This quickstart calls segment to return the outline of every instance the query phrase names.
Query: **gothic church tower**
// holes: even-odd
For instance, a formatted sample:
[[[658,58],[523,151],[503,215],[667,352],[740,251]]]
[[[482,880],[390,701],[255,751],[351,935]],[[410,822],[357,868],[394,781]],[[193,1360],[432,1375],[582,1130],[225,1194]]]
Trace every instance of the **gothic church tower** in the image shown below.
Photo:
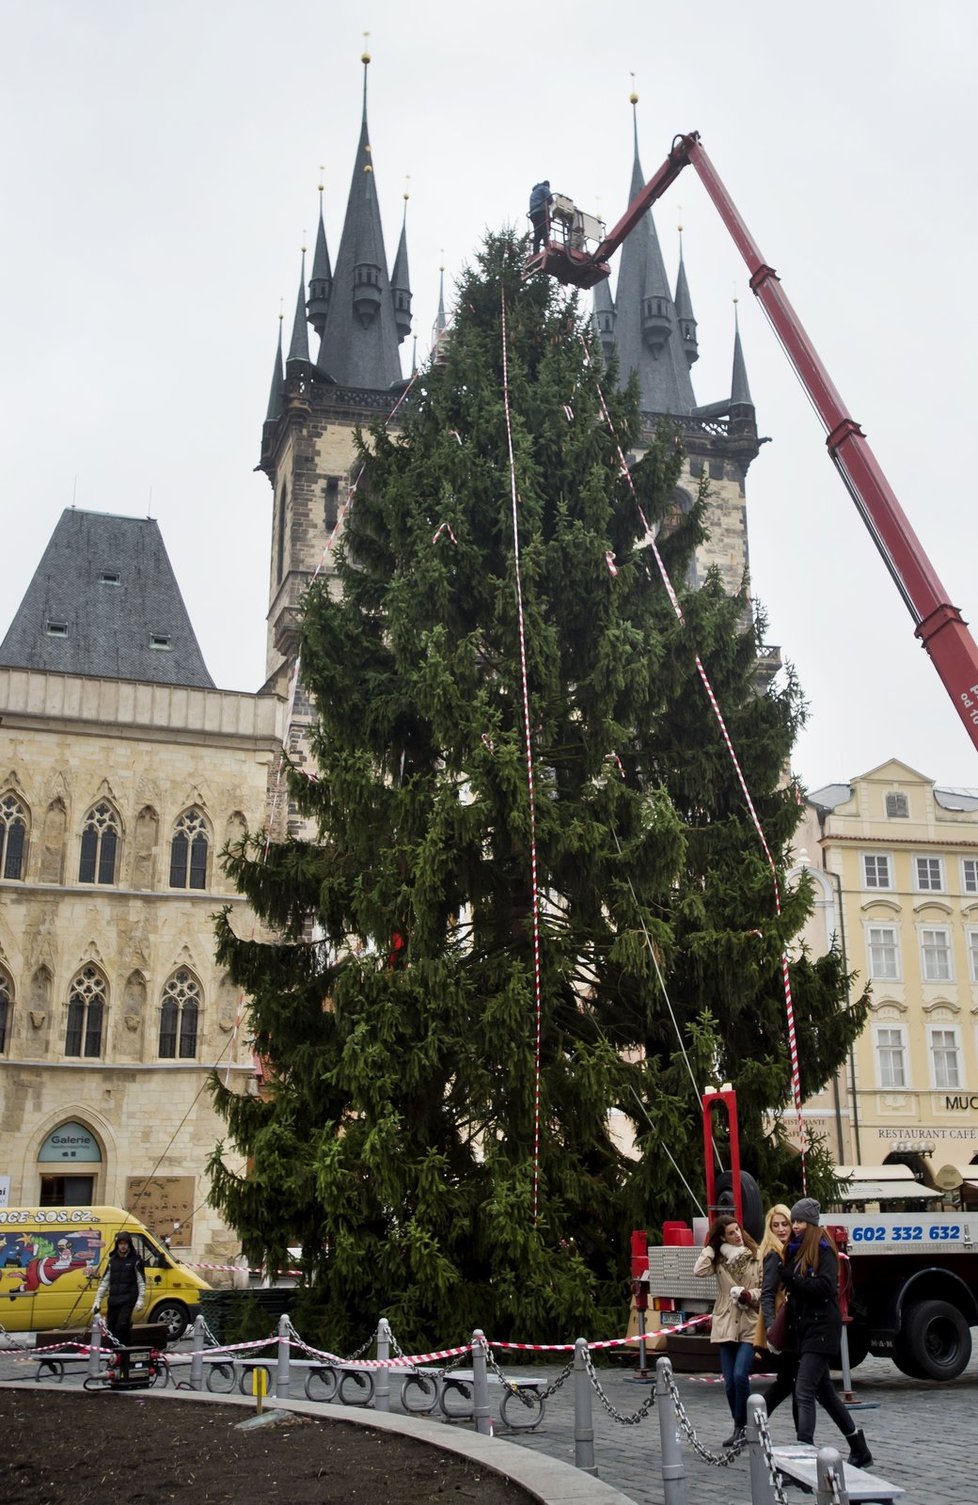
[[[709,536],[697,552],[696,573],[701,580],[709,568],[716,566],[730,592],[739,590],[749,562],[745,497],[745,475],[760,446],[739,332],[735,324],[730,394],[708,405],[697,405],[690,372],[699,355],[697,326],[682,250],[674,289],[670,289],[653,215],[650,210],[623,243],[615,297],[607,280],[595,288],[593,322],[606,359],[617,353],[621,382],[637,377],[645,436],[649,441],[664,418],[680,431],[686,453],[683,473],[677,488],[676,504],[687,510],[693,503],[704,475],[709,481],[710,492],[705,521]],[[634,154],[629,198],[634,199],[646,182],[639,158],[637,126],[633,113]],[[780,663],[776,649],[762,668],[772,673]],[[638,97],[632,94],[633,112]]]
[[[399,347],[411,329],[411,301],[405,223],[390,275],[385,252],[367,118],[367,70],[370,55],[364,54],[363,116],[346,212],[334,270],[330,261],[321,204],[313,262],[307,288],[304,252],[289,351],[283,365],[281,333],[275,357],[268,409],[262,432],[260,467],[270,479],[273,493],[265,688],[284,693],[295,648],[296,609],[303,591],[317,571],[349,487],[354,456],[353,431],[391,413],[403,389]],[[320,338],[317,358],[310,359],[309,324]]]

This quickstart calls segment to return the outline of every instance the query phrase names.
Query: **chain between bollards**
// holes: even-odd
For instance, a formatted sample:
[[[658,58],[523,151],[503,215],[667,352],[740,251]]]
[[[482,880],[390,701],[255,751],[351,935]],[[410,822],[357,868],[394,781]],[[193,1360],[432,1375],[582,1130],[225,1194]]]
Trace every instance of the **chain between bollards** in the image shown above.
[[[819,1449],[816,1458],[817,1481],[816,1496],[817,1505],[849,1505],[849,1496],[844,1477],[844,1471],[838,1451],[830,1447]]]

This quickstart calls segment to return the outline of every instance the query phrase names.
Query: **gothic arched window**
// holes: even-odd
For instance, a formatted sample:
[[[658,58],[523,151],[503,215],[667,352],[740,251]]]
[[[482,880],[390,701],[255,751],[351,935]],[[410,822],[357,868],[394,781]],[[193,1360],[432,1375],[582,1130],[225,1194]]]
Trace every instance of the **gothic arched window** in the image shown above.
[[[4,970],[0,968],[0,1054],[5,1054],[12,1022],[11,1018],[13,994],[13,988],[10,978]]]
[[[206,886],[208,847],[208,829],[202,812],[196,806],[184,812],[178,819],[175,825],[171,846],[169,883],[171,888],[187,888],[203,890]]]
[[[69,993],[65,1048],[66,1056],[97,1057],[101,1055],[104,1017],[107,989],[105,980],[95,966],[89,965],[81,970],[72,983]]]
[[[6,879],[20,879],[24,876],[26,854],[28,821],[26,809],[16,795],[9,792],[0,797],[0,874]]]
[[[196,1057],[200,1002],[200,987],[192,973],[185,969],[180,969],[172,975],[164,986],[160,1017],[159,1056],[164,1059],[192,1059]]]
[[[118,817],[112,806],[105,801],[101,801],[88,811],[82,833],[79,879],[82,883],[114,884],[116,877],[116,866],[120,829]]]

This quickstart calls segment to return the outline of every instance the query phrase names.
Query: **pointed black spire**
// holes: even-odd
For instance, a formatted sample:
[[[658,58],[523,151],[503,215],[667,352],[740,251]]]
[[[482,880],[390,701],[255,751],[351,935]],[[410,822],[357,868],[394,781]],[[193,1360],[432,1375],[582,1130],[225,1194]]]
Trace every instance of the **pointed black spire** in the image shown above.
[[[604,278],[595,285],[593,300],[593,326],[599,338],[604,359],[606,366],[615,352],[615,306],[610,287],[610,279]]]
[[[699,357],[696,330],[697,324],[694,316],[691,298],[685,269],[683,253],[682,226],[679,226],[679,265],[676,282],[675,305],[683,348],[688,367],[692,366]]]
[[[317,365],[338,384],[374,390],[385,389],[402,380],[398,349],[399,341],[383,239],[367,120],[367,69],[370,57],[363,53],[364,87],[361,130],[343,229],[333,275],[332,287]]]
[[[305,304],[305,246],[302,253],[300,279],[295,314],[289,351],[287,359],[287,364],[295,360],[309,362],[309,354],[308,333]]]
[[[283,410],[284,388],[284,374],[282,354],[282,317],[280,313],[276,352],[270,389],[268,405],[265,422],[268,423],[277,421]]]
[[[695,402],[675,306],[669,287],[652,213],[647,213],[624,242],[615,300],[615,341],[619,357],[620,379],[624,385],[634,372],[639,379],[641,410],[655,413],[690,414]],[[645,184],[638,151],[636,103],[638,96],[632,93],[634,154],[630,199],[634,199]]]
[[[399,342],[403,341],[411,332],[411,294],[409,280],[408,260],[406,236],[406,214],[409,195],[405,190],[404,197],[404,212],[399,243],[391,278],[391,287],[395,319]]]
[[[313,262],[309,285],[309,297],[306,306],[307,316],[317,335],[322,336],[325,325],[332,285],[332,276],[324,223],[322,198],[323,194],[323,183],[319,187],[320,204],[319,218]]]
[[[753,402],[749,386],[739,330],[739,321],[735,301],[735,332],[731,386],[731,405],[744,405],[753,407]]]

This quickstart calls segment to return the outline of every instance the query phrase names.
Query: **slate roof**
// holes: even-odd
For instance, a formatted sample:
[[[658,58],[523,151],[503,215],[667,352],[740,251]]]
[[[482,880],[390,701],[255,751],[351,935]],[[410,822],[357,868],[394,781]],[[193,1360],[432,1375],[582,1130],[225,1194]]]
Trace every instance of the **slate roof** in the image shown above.
[[[163,684],[213,688],[156,521],[69,509],[63,513],[0,648],[1,666]]]

